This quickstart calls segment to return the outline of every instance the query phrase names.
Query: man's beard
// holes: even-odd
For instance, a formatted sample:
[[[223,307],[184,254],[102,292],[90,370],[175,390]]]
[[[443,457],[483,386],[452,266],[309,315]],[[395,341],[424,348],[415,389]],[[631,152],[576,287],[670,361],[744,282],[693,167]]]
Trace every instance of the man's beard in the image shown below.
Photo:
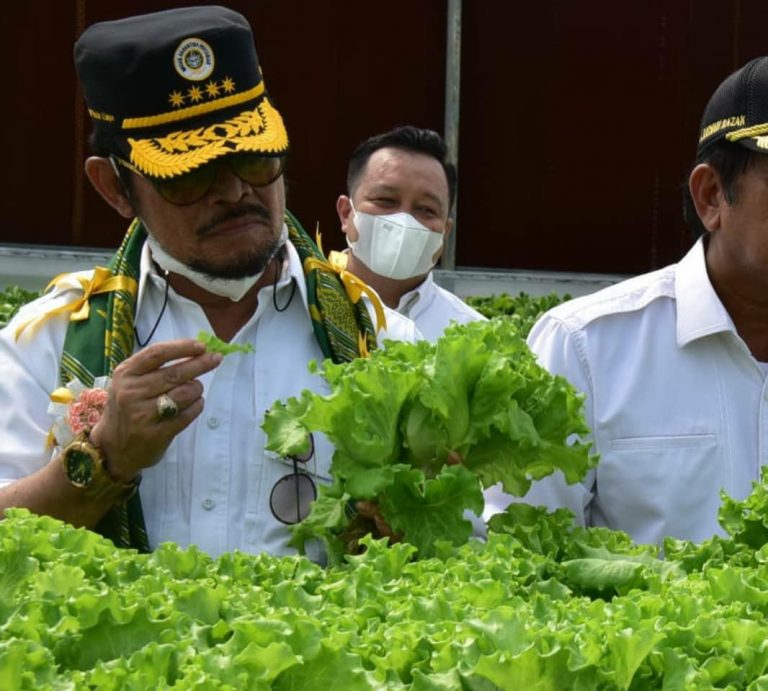
[[[211,278],[230,279],[243,279],[262,273],[277,254],[285,242],[281,234],[277,236],[265,237],[260,245],[249,247],[238,256],[228,259],[226,264],[214,261],[207,257],[190,258],[186,263],[189,267]],[[220,223],[250,215],[257,216],[272,227],[272,214],[264,207],[253,203],[232,208],[216,216],[213,220],[197,229],[196,234],[201,237],[214,230]]]
[[[227,260],[226,264],[219,262],[215,262],[206,258],[191,259],[185,263],[192,269],[205,275],[210,278],[227,279],[241,279],[254,276],[264,271],[272,260],[278,253],[283,244],[281,237],[272,237],[268,246],[258,248],[254,247],[249,248],[238,256]]]

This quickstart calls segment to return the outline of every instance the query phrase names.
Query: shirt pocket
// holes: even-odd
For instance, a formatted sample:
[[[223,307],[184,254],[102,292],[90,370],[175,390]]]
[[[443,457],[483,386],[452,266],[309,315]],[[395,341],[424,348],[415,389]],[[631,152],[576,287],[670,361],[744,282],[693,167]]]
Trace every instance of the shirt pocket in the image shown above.
[[[618,438],[611,441],[611,449],[615,451],[634,451],[697,448],[716,446],[718,437],[714,434],[695,434],[691,435],[658,436]]]
[[[603,455],[597,468],[596,507],[609,527],[621,529],[645,540],[658,541],[667,536],[699,540],[710,536],[718,530],[716,518],[720,500],[719,491],[727,486],[728,470],[720,452],[717,434],[710,433],[616,438],[609,443],[609,451]]]

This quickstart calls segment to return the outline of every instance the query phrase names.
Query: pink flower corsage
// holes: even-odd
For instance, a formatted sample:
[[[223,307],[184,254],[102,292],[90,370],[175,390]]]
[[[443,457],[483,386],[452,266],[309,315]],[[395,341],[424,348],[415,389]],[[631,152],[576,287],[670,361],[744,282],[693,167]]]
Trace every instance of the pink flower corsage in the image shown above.
[[[49,443],[62,447],[68,443],[82,431],[90,431],[100,419],[105,407],[108,395],[107,391],[110,381],[110,377],[99,377],[94,380],[94,386],[90,388],[86,387],[78,380],[72,380],[65,386],[55,390],[51,395],[51,402],[48,408],[49,413],[56,416],[49,437]]]

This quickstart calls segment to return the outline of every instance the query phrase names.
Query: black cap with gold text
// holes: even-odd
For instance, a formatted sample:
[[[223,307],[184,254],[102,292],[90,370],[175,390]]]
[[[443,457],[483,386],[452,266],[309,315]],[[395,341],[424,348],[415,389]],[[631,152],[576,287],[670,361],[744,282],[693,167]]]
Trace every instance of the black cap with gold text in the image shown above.
[[[74,45],[75,64],[94,128],[114,144],[117,153],[131,162],[142,172],[151,177],[168,178],[183,174],[223,155],[243,151],[274,155],[284,155],[288,149],[288,137],[281,117],[267,95],[249,24],[241,14],[220,6],[199,6],[165,11],[94,24],[86,29]]]
[[[726,78],[718,87],[706,106],[701,123],[697,152],[700,156],[713,144],[724,139],[738,143],[751,150],[759,153],[768,154],[768,57],[760,57],[752,60]]]

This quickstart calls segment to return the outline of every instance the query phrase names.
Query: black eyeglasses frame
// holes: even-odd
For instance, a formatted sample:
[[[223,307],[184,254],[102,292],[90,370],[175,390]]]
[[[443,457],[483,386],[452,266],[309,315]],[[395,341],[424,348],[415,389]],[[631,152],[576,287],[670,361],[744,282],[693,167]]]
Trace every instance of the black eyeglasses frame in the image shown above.
[[[189,206],[199,201],[211,190],[218,175],[220,166],[226,164],[229,168],[241,181],[253,187],[265,187],[275,182],[285,171],[286,155],[269,156],[247,152],[238,152],[223,156],[181,175],[170,178],[158,178],[147,175],[130,162],[115,154],[109,154],[109,159],[114,170],[125,186],[125,181],[120,172],[120,166],[147,180],[165,200],[176,206]],[[270,170],[268,176],[263,177],[260,168],[258,177],[247,165],[249,162],[277,162],[277,167]]]
[[[292,462],[293,472],[283,476],[276,481],[270,492],[269,504],[271,512],[275,519],[286,525],[294,525],[304,520],[309,513],[312,502],[317,498],[317,486],[311,475],[305,470],[299,470],[299,463],[305,466],[315,456],[315,444],[313,436],[310,432],[309,437],[310,446],[308,451],[299,455],[289,455],[284,457]],[[295,520],[291,514],[290,510],[284,510],[284,507],[277,506],[280,497],[292,494],[295,499]],[[303,497],[312,495],[308,502]],[[281,495],[275,493],[279,491],[285,492]],[[293,483],[293,488],[289,487],[290,483]],[[288,486],[287,491],[282,488]],[[303,493],[308,490],[307,494]]]

